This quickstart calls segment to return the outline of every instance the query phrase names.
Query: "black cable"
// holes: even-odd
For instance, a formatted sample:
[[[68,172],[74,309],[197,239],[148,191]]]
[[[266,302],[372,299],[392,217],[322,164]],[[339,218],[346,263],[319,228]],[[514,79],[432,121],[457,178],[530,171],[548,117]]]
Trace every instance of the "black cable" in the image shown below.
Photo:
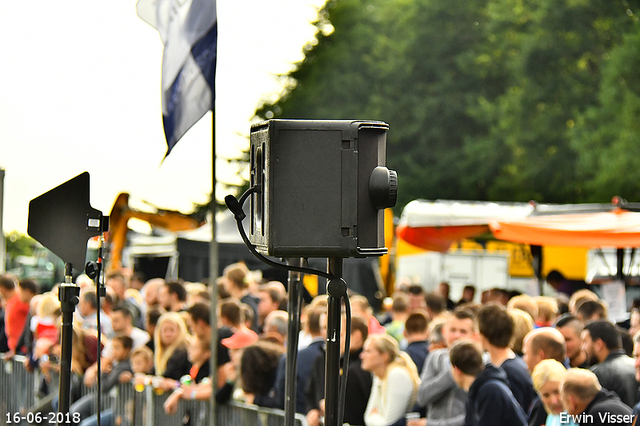
[[[350,361],[350,345],[351,323],[351,310],[350,303],[347,293],[343,297],[345,305],[346,322],[345,326],[346,330],[345,341],[345,350],[343,356],[343,372],[340,383],[339,398],[340,403],[338,406],[337,420],[339,425],[343,425],[344,409],[346,401],[346,397],[348,373]]]
[[[102,370],[101,363],[101,343],[102,339],[101,322],[101,285],[104,281],[104,271],[103,252],[104,236],[101,234],[98,252],[98,257],[96,262],[90,262],[86,265],[85,272],[89,275],[93,275],[92,279],[96,287],[97,313],[96,317],[97,333],[97,358],[96,362],[97,370],[97,389],[96,396],[97,422],[97,426],[101,426],[101,415],[102,381],[101,374]]]
[[[254,245],[249,241],[241,221],[246,217],[242,208],[244,202],[251,193],[259,191],[259,186],[254,186],[245,192],[241,197],[239,202],[233,195],[227,195],[225,198],[225,202],[228,208],[234,214],[239,232],[245,244],[254,256],[263,262],[271,266],[287,270],[306,274],[317,275],[330,280],[335,278],[334,276],[323,271],[310,268],[294,266],[284,264],[276,262],[264,256],[257,251]]]
[[[261,193],[261,187],[257,185],[247,190],[238,200],[232,195],[225,196],[225,202],[230,211],[234,214],[239,232],[243,241],[252,254],[264,263],[274,267],[296,272],[320,276],[329,280],[338,278],[326,272],[310,268],[288,265],[276,262],[266,257],[258,252],[253,244],[249,241],[241,221],[247,216],[243,210],[243,204],[251,193]],[[346,323],[345,350],[343,354],[343,372],[340,383],[339,398],[338,410],[336,414],[338,424],[342,424],[344,413],[344,403],[346,400],[346,390],[348,371],[350,361],[349,356],[351,325],[351,310],[347,292],[343,296],[345,303]]]
[[[98,272],[95,278],[97,302],[97,313],[96,317],[97,329],[97,397],[96,405],[97,411],[97,426],[101,426],[101,404],[102,390],[101,367],[101,342],[102,338],[101,323],[100,319],[101,315],[101,299],[100,295],[101,291],[101,278],[104,278],[104,270],[102,260],[103,255],[102,250],[103,241],[101,236],[100,244],[99,246],[97,264],[98,268]]]

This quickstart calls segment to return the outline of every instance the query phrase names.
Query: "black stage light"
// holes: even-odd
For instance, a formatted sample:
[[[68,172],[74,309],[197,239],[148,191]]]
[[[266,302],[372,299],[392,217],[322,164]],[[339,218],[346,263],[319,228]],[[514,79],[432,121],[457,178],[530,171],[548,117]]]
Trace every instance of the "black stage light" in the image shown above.
[[[251,186],[259,188],[250,197],[250,240],[262,254],[281,257],[321,257],[336,258],[378,256],[387,253],[384,242],[384,208],[395,206],[397,191],[397,177],[395,171],[385,168],[387,123],[376,121],[337,120],[271,120],[252,125],[250,154]]]

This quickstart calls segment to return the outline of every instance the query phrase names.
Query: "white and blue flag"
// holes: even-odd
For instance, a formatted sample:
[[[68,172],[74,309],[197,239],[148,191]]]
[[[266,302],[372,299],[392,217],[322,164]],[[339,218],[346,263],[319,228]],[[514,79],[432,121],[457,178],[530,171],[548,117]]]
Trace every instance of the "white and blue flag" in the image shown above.
[[[215,96],[215,78],[217,31],[216,6],[215,0],[139,0],[136,7],[139,17],[158,30],[164,46],[162,65],[162,108],[164,129],[168,147],[167,156],[183,135],[208,111],[213,109]]]

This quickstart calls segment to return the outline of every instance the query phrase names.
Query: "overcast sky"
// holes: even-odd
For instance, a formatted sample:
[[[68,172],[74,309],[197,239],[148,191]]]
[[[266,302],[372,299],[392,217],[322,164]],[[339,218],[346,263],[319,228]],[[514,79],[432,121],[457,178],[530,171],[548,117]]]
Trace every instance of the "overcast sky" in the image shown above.
[[[118,194],[128,191],[134,199],[147,201],[163,208],[189,212],[195,203],[206,202],[211,189],[211,113],[207,115],[183,137],[169,157],[163,162],[166,146],[162,125],[160,91],[162,48],[158,32],[136,16],[135,1],[104,1],[64,0],[7,1],[0,1],[0,168],[5,169],[3,229],[6,233],[15,230],[27,233],[28,201],[85,171],[91,174],[91,205],[108,215]],[[219,157],[233,157],[247,146],[250,121],[261,99],[275,96],[282,90],[276,75],[287,73],[295,62],[301,60],[303,45],[313,40],[315,29],[311,24],[324,0],[219,0],[217,4],[218,22],[218,45],[216,113],[217,152]],[[233,180],[234,174],[218,163],[218,180]]]

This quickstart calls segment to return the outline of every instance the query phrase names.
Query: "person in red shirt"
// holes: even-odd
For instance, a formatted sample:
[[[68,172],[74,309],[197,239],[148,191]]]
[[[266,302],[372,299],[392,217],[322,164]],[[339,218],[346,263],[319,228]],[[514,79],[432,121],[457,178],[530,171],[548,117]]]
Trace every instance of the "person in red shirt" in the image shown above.
[[[23,331],[29,310],[29,304],[21,301],[19,293],[18,280],[12,275],[8,274],[0,275],[0,294],[5,301],[5,332],[9,349],[9,356],[15,354],[21,348],[17,348],[17,344]]]

